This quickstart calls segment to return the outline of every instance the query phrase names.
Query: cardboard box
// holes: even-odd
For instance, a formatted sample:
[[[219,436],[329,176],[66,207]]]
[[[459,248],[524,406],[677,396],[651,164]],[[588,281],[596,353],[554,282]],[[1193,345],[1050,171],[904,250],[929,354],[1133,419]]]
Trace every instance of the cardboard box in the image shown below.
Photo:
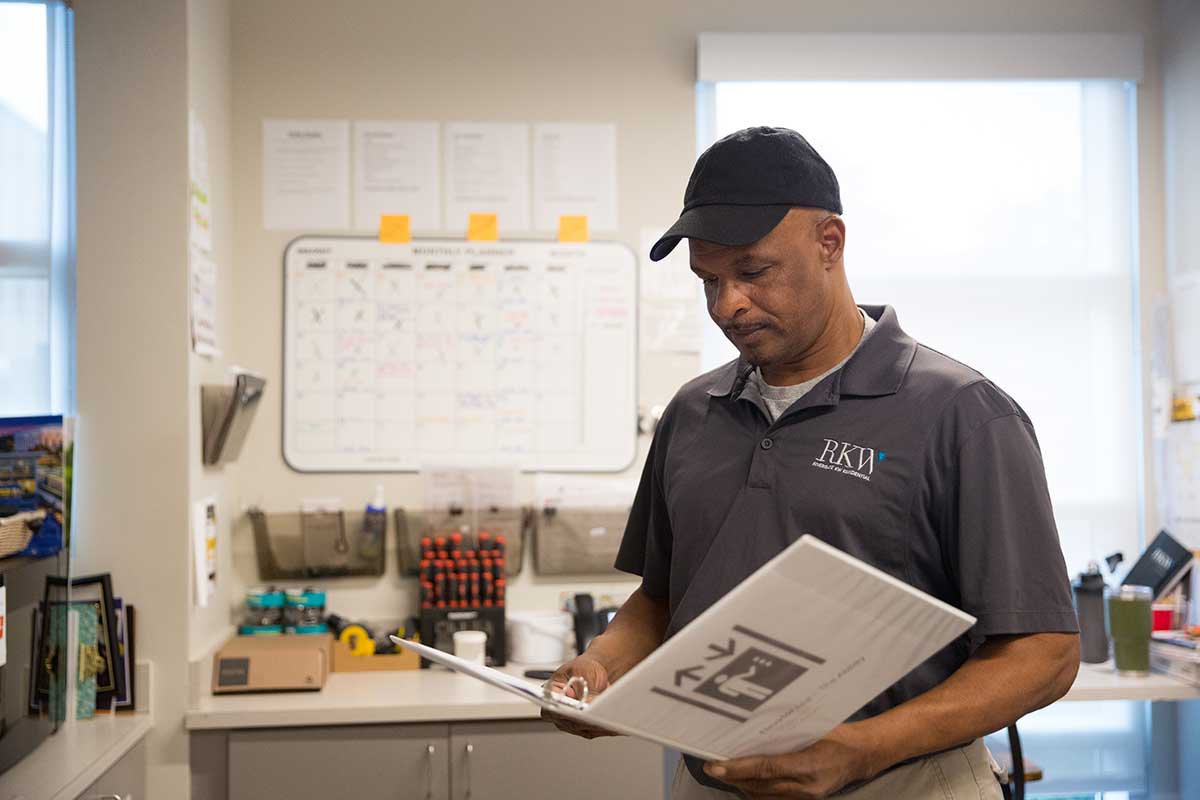
[[[332,634],[313,635],[250,636],[235,636],[225,643],[214,656],[212,680],[212,690],[214,694],[268,691],[316,691],[323,688],[330,670]]]
[[[333,672],[353,672],[407,670],[415,670],[420,668],[420,657],[415,652],[405,651],[394,654],[368,655],[353,655],[349,643],[335,640],[332,644],[333,662]]]

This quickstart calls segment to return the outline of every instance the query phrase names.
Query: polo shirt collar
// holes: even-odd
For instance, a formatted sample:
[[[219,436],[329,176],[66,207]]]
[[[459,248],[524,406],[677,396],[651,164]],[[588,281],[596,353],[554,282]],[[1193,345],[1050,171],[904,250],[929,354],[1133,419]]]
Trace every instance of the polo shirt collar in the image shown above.
[[[915,355],[917,343],[900,328],[894,309],[890,306],[874,306],[862,305],[862,310],[876,321],[875,327],[859,349],[841,369],[832,376],[835,395],[870,396],[883,396],[893,394],[899,390]],[[708,393],[712,397],[740,396],[755,368],[740,357],[717,370]]]

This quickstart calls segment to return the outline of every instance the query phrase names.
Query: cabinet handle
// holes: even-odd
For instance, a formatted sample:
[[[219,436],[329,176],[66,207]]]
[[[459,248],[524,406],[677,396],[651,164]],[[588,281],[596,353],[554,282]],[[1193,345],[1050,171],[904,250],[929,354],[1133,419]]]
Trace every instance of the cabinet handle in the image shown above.
[[[471,775],[472,771],[471,764],[471,756],[473,752],[473,743],[467,743],[465,747],[466,775],[466,790],[464,800],[469,800],[472,796],[472,792]]]
[[[427,746],[427,787],[426,800],[432,800],[433,796],[433,789],[435,769],[434,760],[436,749],[434,744],[430,743]]]
[[[132,795],[121,795],[113,793],[111,794],[98,795],[88,798],[84,798],[81,800],[132,800]]]

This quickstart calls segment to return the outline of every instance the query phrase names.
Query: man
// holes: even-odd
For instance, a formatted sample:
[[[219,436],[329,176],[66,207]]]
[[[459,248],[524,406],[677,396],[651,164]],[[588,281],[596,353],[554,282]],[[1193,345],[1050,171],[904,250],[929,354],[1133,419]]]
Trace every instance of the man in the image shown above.
[[[690,757],[676,779],[675,798],[766,797],[823,797],[843,789],[850,798],[1000,797],[981,737],[1064,695],[1078,668],[1077,627],[1039,450],[1030,420],[1015,402],[978,372],[914,341],[903,332],[891,307],[856,307],[844,270],[845,233],[838,184],[832,170],[800,135],[787,129],[753,128],[724,137],[699,158],[688,185],[683,214],[650,252],[657,261],[687,237],[692,270],[703,282],[710,316],[739,350],[739,359],[690,382],[672,399],[655,434],[617,561],[618,568],[642,576],[642,582],[603,635],[551,680],[581,675],[599,692],[803,533],[808,533],[978,618],[976,625],[816,743],[800,752],[706,764]],[[557,718],[559,727],[586,736],[603,734]]]

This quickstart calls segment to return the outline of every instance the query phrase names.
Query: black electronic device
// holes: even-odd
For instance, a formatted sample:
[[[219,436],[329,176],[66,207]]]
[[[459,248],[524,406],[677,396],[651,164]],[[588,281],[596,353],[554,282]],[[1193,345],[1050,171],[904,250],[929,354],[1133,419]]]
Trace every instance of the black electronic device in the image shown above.
[[[594,637],[600,632],[598,627],[594,599],[590,593],[579,593],[574,596],[574,623],[577,653],[583,653]]]
[[[1150,587],[1155,600],[1164,596],[1174,589],[1192,562],[1192,552],[1172,537],[1167,531],[1162,530],[1135,563],[1122,582],[1123,585],[1137,585]]]
[[[0,787],[4,784],[3,774],[34,750],[62,724],[51,711],[51,691],[60,664],[65,672],[65,656],[56,644],[45,611],[48,605],[64,605],[67,599],[68,551],[64,549],[55,554],[39,558],[19,557],[0,559],[0,595],[5,605],[0,607],[0,621],[3,625],[2,640],[7,649],[7,661],[0,666]]]
[[[496,667],[505,666],[507,653],[505,606],[449,609],[451,608],[423,608],[419,620],[420,642],[448,653],[454,654],[453,634],[460,630],[480,630],[487,634],[485,649],[486,665]],[[421,664],[422,668],[428,667],[430,662],[422,657]]]
[[[618,610],[615,606],[608,606],[596,609],[594,600],[591,594],[579,593],[574,596],[574,621],[577,653],[582,653],[594,638],[605,631]]]

